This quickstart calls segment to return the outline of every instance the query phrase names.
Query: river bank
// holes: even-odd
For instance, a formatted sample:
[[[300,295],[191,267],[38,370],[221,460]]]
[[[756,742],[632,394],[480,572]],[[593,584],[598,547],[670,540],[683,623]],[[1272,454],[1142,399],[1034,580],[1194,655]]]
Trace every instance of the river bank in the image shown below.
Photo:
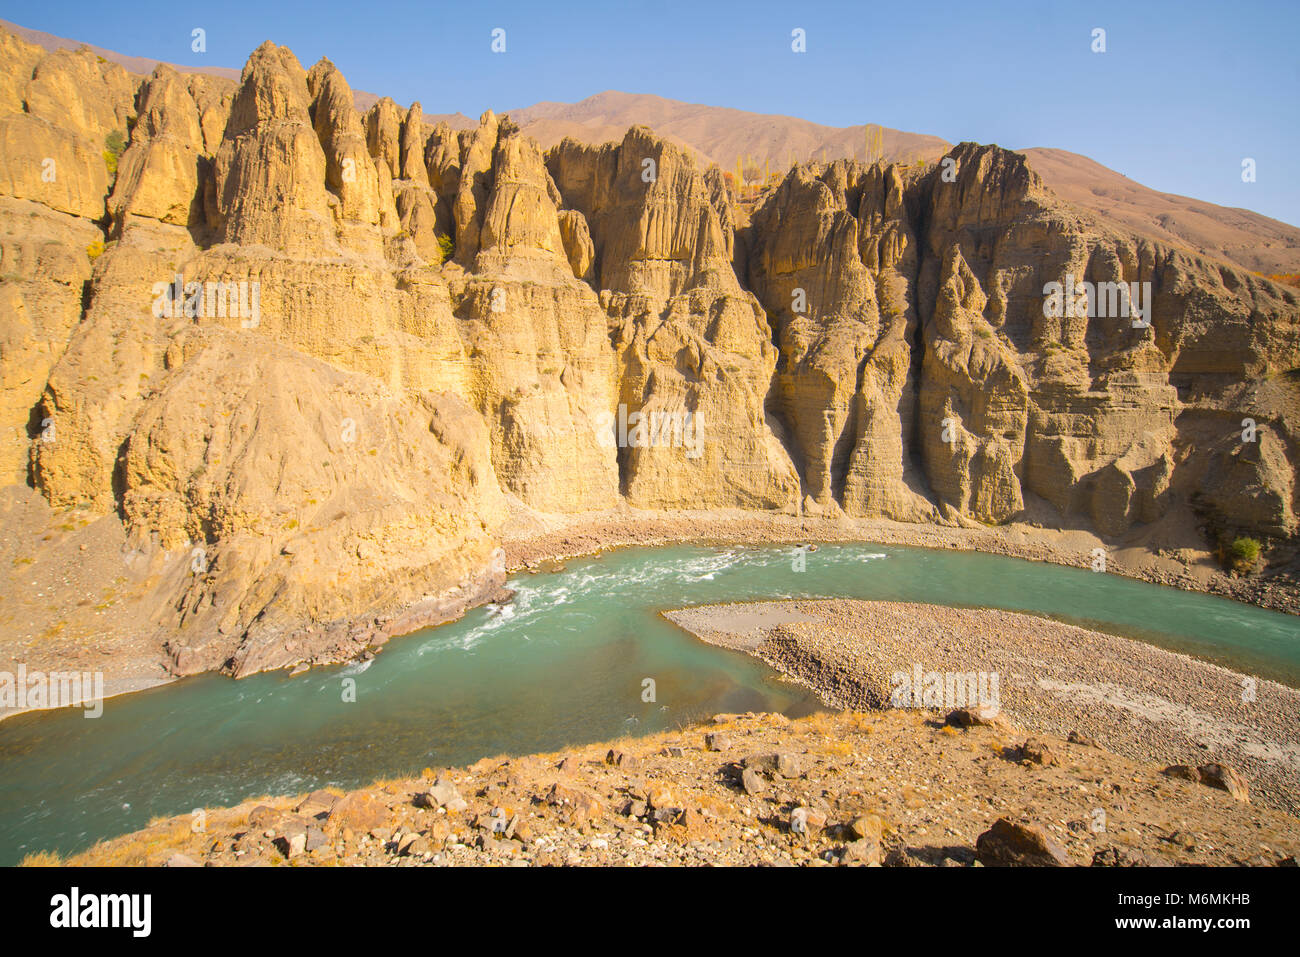
[[[1248,777],[1257,800],[1294,815],[1300,811],[1300,691],[1147,644],[1023,614],[911,603],[834,600],[718,604],[668,612],[664,616],[707,642],[751,654],[812,689],[829,706],[861,710],[887,707],[916,671],[943,676],[990,675],[1001,713],[1029,730],[1062,736],[1078,731],[1106,749],[1143,763],[1200,765],[1210,760],[1230,765]]]
[[[1040,735],[1031,740],[1009,723],[961,729],[920,711],[814,714],[794,721],[772,714],[722,715],[682,730],[522,757],[498,757],[345,791],[323,790],[292,798],[265,798],[162,820],[67,859],[35,853],[29,864],[125,866],[592,866],[793,865],[978,866],[1004,863],[1093,866],[1294,864],[1300,848],[1300,823],[1293,817],[1086,744]]]
[[[1053,529],[1033,522],[1013,522],[998,526],[922,525],[879,519],[787,515],[733,510],[665,513],[622,510],[615,512],[568,516],[515,513],[503,539],[507,569],[512,572],[620,547],[687,543],[729,545],[867,543],[982,552],[1089,569],[1098,561],[1097,549],[1104,551],[1105,572],[1155,584],[1221,596],[1276,611],[1300,615],[1300,583],[1286,575],[1235,576],[1224,571],[1199,539],[1186,528],[1158,525],[1123,543],[1108,543],[1086,529]]]
[[[995,527],[915,525],[890,521],[732,511],[654,513],[628,509],[584,515],[545,515],[517,507],[502,534],[505,572],[526,573],[577,557],[629,546],[692,543],[723,546],[740,545],[865,542],[995,554],[1074,567],[1095,567],[1101,548],[1107,573],[1196,592],[1209,593],[1292,614],[1300,613],[1300,591],[1289,577],[1227,576],[1184,528],[1154,526],[1123,547],[1109,547],[1089,531],[1051,529],[1028,521]],[[12,626],[0,635],[0,671],[14,671],[21,661],[31,670],[102,670],[106,686],[131,690],[176,680],[176,665],[149,619],[158,612],[149,581],[134,582],[121,562],[122,543],[115,538],[91,539],[90,551],[78,550],[74,535],[67,535],[65,567],[13,566],[8,587],[15,599],[5,619]],[[419,606],[393,607],[327,626],[307,621],[267,658],[288,669],[335,665],[378,654],[386,643],[427,623],[455,620],[471,608],[501,594],[494,584],[426,600],[439,614],[421,616]],[[43,631],[30,623],[62,606],[65,616]],[[97,590],[97,579],[112,573],[112,587]],[[21,712],[0,707],[0,720]]]

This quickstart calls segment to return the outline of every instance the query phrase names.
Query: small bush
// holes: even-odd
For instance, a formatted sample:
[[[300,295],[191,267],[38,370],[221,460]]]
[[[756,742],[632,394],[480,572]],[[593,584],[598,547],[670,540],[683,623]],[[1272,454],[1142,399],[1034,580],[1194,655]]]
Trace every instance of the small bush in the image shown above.
[[[118,168],[118,160],[126,146],[125,134],[118,130],[113,130],[105,137],[105,148],[103,155],[110,176],[115,176]]]
[[[455,250],[455,243],[453,238],[448,235],[439,235],[437,239],[441,257],[440,264],[446,262],[452,258]]]
[[[86,252],[91,263],[98,258],[104,251],[105,246],[103,240],[95,240],[86,247]]]
[[[1258,561],[1261,553],[1261,543],[1253,538],[1245,537],[1239,537],[1233,540],[1228,550],[1228,555],[1232,571],[1247,572],[1254,568]]]

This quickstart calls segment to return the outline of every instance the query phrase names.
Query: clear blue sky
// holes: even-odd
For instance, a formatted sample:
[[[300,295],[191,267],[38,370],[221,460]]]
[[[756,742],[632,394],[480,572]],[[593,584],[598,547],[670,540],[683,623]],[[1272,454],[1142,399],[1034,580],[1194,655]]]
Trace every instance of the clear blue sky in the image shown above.
[[[259,0],[16,3],[0,0],[0,16],[23,25],[131,54],[184,63],[239,67],[265,38],[291,47],[306,67],[326,54],[354,86],[405,103],[419,99],[427,112],[499,112],[544,100],[575,101],[608,88],[799,117],[834,126],[867,123],[1014,148],[1049,146],[1080,152],[1153,188],[1252,209],[1300,225],[1300,107],[1300,0],[1126,0],[1007,0],[972,2],[717,2],[713,0],[458,2],[381,0],[282,4]],[[489,36],[495,26],[507,30],[507,53],[492,54]],[[807,53],[792,54],[789,35],[796,26],[807,31]],[[207,53],[191,53],[191,29],[207,30]],[[1106,29],[1107,53],[1091,53],[1091,30]],[[1257,160],[1257,182],[1241,182],[1242,158]]]

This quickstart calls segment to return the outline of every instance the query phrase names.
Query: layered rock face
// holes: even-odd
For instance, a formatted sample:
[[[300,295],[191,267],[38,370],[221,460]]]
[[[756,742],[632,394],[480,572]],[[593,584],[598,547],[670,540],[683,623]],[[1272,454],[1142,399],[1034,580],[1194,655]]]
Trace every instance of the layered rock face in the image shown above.
[[[133,112],[134,80],[119,66],[103,63],[87,51],[49,54],[0,29],[0,60],[3,64],[0,94],[0,304],[3,313],[0,340],[0,471],[6,482],[26,482],[26,462],[31,439],[43,433],[48,440],[51,426],[33,412],[50,371],[64,351],[82,313],[84,293],[92,275],[92,254],[102,250],[103,233],[96,222],[104,217],[110,176],[104,155],[110,134],[126,137],[127,119]]]
[[[559,214],[560,197],[536,145],[507,120],[499,121],[490,113],[463,139],[455,211],[457,258],[469,268],[452,265],[450,279],[462,336],[467,343],[472,380],[468,389],[491,430],[493,458],[504,487],[532,507],[548,511],[603,509],[614,505],[618,496],[618,468],[614,450],[601,443],[600,420],[614,404],[614,355],[607,336],[605,319],[595,292],[573,273],[563,240]]]
[[[1019,154],[963,143],[932,168],[862,167],[847,162],[793,170],[755,212],[749,232],[749,278],[778,331],[777,397],[801,451],[807,492],[817,505],[837,504],[850,514],[919,520],[936,510],[947,520],[1001,523],[1022,513],[1030,496],[1051,504],[1064,524],[1081,523],[1111,537],[1162,518],[1173,502],[1192,504],[1222,529],[1294,534],[1294,481],[1295,438],[1278,402],[1260,402],[1240,388],[1243,382],[1282,375],[1297,366],[1297,301],[1294,292],[1237,270],[1110,230],[1055,200]],[[1267,423],[1246,443],[1235,418]],[[1233,479],[1205,481],[1225,468],[1237,470]]]
[[[798,478],[791,459],[774,432],[764,406],[776,361],[767,319],[753,295],[742,289],[731,264],[734,240],[730,204],[718,170],[701,173],[679,149],[637,126],[617,145],[590,147],[567,140],[550,150],[548,163],[567,209],[570,262],[575,274],[593,269],[609,319],[609,335],[618,356],[619,401],[620,465],[624,495],[635,506],[666,508],[734,506],[793,510],[798,500]]]
[[[915,286],[919,257],[916,238],[904,207],[904,171],[840,161],[821,168],[796,168],[755,214],[750,230],[749,278],[776,325],[781,357],[774,396],[800,452],[809,509],[842,506],[850,515],[878,515],[903,520],[924,520],[935,511],[921,495],[914,473],[911,441],[915,411]]]
[[[579,513],[616,508],[741,508],[925,521],[1003,523],[1025,513],[1119,538],[1177,512],[1225,529],[1285,538],[1296,533],[1294,370],[1300,366],[1300,315],[1295,293],[1243,272],[1112,230],[1055,201],[1020,155],[963,143],[936,165],[866,167],[846,161],[795,168],[751,210],[738,208],[722,177],[643,127],[604,147],[565,141],[544,153],[507,118],[486,113],[477,127],[457,133],[385,98],[360,115],[344,76],[326,59],[305,70],[289,50],[266,43],[251,55],[239,83],[170,70],[135,77],[86,53],[46,53],[0,31],[0,409],[4,482],[31,485],[55,508],[75,507],[120,523],[153,591],[153,626],[179,672],[223,667],[237,675],[302,659],[352,656],[374,638],[450,614],[501,580],[496,551],[509,510]],[[1142,324],[1113,314],[1119,285],[1137,291]],[[1091,301],[1051,304],[1050,284],[1096,290]]]

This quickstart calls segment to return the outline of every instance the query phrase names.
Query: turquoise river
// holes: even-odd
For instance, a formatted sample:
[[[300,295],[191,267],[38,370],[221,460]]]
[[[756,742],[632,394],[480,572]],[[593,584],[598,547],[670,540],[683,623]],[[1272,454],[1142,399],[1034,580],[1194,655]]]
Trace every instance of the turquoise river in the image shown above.
[[[720,601],[815,597],[903,600],[1026,611],[1129,636],[1300,687],[1300,619],[1233,602],[1083,570],[976,553],[858,544],[822,546],[795,572],[791,547],[675,547],[627,549],[569,562],[562,570],[512,578],[517,597],[511,606],[476,608],[459,621],[394,640],[371,663],[314,669],[292,680],[279,672],[240,680],[206,675],[106,701],[102,717],[88,720],[80,709],[22,714],[0,723],[0,866],[15,863],[32,850],[78,851],[103,838],[140,828],[153,817],[233,804],[255,795],[296,793],[320,786],[350,787],[428,767],[461,765],[492,754],[521,754],[671,728],[719,711],[778,710],[794,715],[818,708],[817,702],[753,658],[704,645],[659,616],[665,609]],[[642,681],[655,679],[655,701],[642,702]]]

